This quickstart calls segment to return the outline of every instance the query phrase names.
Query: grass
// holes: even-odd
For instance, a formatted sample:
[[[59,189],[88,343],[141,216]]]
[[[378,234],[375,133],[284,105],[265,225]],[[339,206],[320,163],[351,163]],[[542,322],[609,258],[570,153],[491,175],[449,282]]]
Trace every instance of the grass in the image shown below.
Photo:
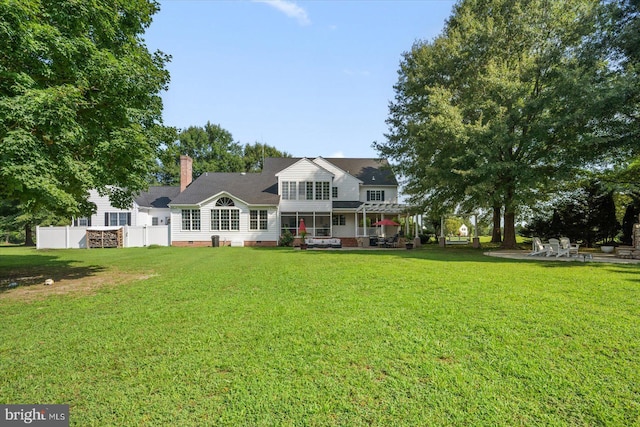
[[[298,251],[292,249],[208,248],[174,248],[37,251],[23,248],[0,248],[0,403],[69,403],[71,425],[93,426],[184,425],[308,425],[312,426],[469,425],[515,426],[520,425],[640,425],[640,266],[587,263],[521,262],[483,256],[481,251],[467,249],[443,250],[433,245],[414,251]],[[6,284],[26,275],[39,284],[7,289]],[[39,285],[48,274],[57,280],[52,288]]]

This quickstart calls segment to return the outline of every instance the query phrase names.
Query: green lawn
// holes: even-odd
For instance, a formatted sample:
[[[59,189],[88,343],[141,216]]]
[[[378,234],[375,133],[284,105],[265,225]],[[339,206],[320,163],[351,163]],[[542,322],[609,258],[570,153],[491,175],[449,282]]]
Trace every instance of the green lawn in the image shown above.
[[[71,425],[90,426],[226,425],[395,426],[405,425],[512,426],[523,425],[640,426],[640,266],[591,263],[526,262],[485,257],[481,251],[468,249],[444,250],[434,245],[415,251],[299,251],[288,248],[266,249],[234,248],[156,248],[42,251],[0,247],[0,403],[69,403]],[[5,287],[17,277],[31,277],[34,283],[53,276],[57,284]]]

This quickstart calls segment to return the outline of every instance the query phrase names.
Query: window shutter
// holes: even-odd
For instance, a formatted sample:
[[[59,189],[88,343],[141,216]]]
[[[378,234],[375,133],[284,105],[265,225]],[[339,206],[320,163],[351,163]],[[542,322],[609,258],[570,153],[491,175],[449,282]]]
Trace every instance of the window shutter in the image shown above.
[[[131,212],[128,212],[127,215],[127,225],[130,226],[131,226]]]
[[[74,217],[73,221],[73,225],[74,227],[78,226],[78,219]]]
[[[383,189],[381,192],[381,201],[385,201],[386,200],[385,197],[385,193]]]
[[[109,226],[110,225],[109,222],[109,213],[107,212],[105,212],[105,219],[104,224],[105,226]]]
[[[90,228],[92,224],[91,223],[91,215],[90,217],[89,215],[87,224]]]
[[[366,200],[369,201],[370,201],[370,192],[371,191],[367,190],[366,195]]]

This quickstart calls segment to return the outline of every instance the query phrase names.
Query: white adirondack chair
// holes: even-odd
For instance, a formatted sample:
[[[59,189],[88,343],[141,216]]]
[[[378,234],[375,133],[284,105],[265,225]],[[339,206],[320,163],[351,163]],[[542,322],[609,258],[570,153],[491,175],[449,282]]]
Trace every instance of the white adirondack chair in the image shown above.
[[[571,243],[569,238],[565,237],[560,237],[560,248],[561,246],[560,253],[556,256],[563,256],[565,255],[569,257],[574,256],[578,256],[579,247],[580,245],[576,243]]]
[[[549,249],[549,248],[542,243],[540,238],[536,237],[534,237],[532,243],[532,251],[527,255],[530,256],[546,255]]]
[[[560,241],[557,239],[549,239],[549,241],[547,245],[549,249],[546,255],[547,257],[554,256],[558,256],[560,249]]]

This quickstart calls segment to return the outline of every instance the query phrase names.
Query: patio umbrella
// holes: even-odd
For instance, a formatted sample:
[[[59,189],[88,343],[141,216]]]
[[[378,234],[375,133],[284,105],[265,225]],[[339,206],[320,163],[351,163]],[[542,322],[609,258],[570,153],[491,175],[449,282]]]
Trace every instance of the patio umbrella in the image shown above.
[[[302,219],[301,217],[299,225],[298,234],[301,235],[304,233],[306,233],[306,228],[303,217]]]
[[[400,224],[390,219],[383,219],[381,220],[376,222],[371,225],[376,226],[386,226],[384,225],[393,226],[399,226]]]

